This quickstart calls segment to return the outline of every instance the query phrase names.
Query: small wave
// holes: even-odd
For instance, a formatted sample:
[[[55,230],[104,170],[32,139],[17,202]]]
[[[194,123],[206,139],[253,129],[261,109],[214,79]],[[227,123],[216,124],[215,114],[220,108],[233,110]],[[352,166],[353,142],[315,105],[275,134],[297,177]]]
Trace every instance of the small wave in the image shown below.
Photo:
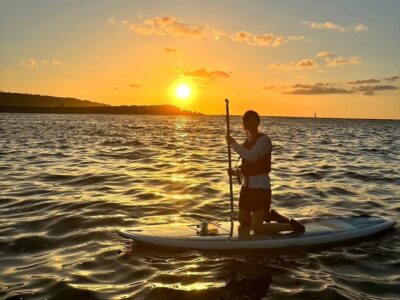
[[[53,245],[52,240],[41,235],[30,235],[32,236],[17,237],[8,245],[9,251],[23,252],[30,253],[47,250]]]
[[[373,174],[367,175],[356,172],[348,171],[347,171],[343,174],[347,177],[359,180],[366,182],[378,182],[395,183],[400,182],[400,179],[396,177],[390,177],[378,174]]]
[[[54,192],[54,191],[46,189],[27,188],[24,188],[24,190],[19,190],[12,192],[8,192],[4,195],[17,197],[32,196],[36,196],[40,195],[53,194]]]
[[[79,176],[71,180],[64,182],[67,184],[77,186],[93,185],[103,183],[112,178],[112,175],[98,175],[89,174],[85,175]]]
[[[317,179],[319,180],[324,178],[324,174],[321,172],[307,172],[305,173],[300,173],[299,176],[308,178]]]
[[[62,181],[71,180],[75,178],[77,176],[72,175],[62,174],[44,174],[40,176],[44,181],[50,181],[48,182],[58,181]]]
[[[355,193],[346,189],[338,187],[334,187],[327,190],[327,193],[334,195],[357,195],[357,193]]]

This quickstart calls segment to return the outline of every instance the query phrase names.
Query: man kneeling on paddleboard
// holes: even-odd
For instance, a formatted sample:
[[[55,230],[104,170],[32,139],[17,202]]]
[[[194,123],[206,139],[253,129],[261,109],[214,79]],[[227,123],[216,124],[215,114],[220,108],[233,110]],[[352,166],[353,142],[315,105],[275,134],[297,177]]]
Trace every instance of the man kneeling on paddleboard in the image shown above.
[[[293,219],[289,219],[281,215],[274,210],[270,210],[271,204],[271,191],[269,174],[271,170],[271,165],[272,143],[269,136],[258,131],[260,123],[260,118],[257,112],[249,110],[243,115],[243,125],[248,138],[243,145],[238,144],[231,136],[227,135],[227,141],[231,148],[241,156],[242,160],[242,164],[239,170],[244,177],[239,200],[239,221],[242,226],[250,225],[255,233],[274,233],[282,231],[287,231],[304,232],[305,226]],[[232,176],[236,175],[241,176],[231,168],[228,172]],[[278,223],[272,223],[269,221],[275,221]]]

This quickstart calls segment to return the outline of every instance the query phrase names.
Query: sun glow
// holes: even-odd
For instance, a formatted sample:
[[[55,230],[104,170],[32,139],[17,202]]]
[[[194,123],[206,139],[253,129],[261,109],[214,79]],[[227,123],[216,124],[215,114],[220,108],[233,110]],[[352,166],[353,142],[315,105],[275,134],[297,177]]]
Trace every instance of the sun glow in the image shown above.
[[[189,85],[184,83],[182,83],[177,86],[175,91],[176,97],[182,100],[186,100],[191,94],[191,89]]]

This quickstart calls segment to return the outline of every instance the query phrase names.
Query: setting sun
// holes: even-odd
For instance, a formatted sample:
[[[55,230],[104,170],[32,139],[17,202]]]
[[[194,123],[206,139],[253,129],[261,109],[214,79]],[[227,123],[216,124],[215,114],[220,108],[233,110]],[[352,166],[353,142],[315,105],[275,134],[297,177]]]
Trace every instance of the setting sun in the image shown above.
[[[189,85],[182,83],[183,84],[179,84],[176,88],[176,91],[175,91],[177,98],[182,99],[180,100],[184,100],[186,99],[190,96],[191,92],[191,87],[190,89]]]

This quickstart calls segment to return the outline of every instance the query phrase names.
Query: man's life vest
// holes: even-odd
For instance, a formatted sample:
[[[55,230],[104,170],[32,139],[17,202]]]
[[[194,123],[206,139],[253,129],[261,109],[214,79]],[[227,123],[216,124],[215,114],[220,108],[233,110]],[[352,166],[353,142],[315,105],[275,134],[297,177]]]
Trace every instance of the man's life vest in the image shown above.
[[[266,155],[265,155],[256,161],[255,162],[251,162],[244,159],[242,159],[241,171],[244,176],[258,175],[262,174],[266,174],[270,173],[271,169],[271,159],[272,145],[272,141],[271,144],[271,148]],[[243,145],[245,148],[250,150],[256,143],[258,139],[259,138],[265,134],[259,134],[255,140],[251,141],[246,141]]]

